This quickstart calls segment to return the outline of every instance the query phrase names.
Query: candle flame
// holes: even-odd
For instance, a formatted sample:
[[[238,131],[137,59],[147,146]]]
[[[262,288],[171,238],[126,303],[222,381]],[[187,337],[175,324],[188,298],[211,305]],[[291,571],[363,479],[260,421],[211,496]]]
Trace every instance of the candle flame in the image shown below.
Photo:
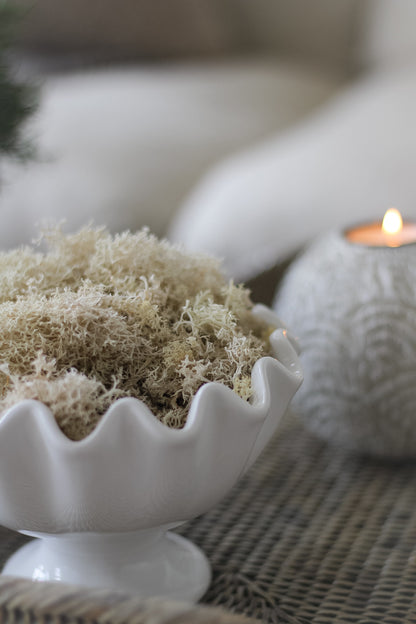
[[[403,227],[403,222],[402,217],[399,211],[395,208],[391,208],[386,211],[382,223],[382,229],[384,233],[392,235],[399,233]]]

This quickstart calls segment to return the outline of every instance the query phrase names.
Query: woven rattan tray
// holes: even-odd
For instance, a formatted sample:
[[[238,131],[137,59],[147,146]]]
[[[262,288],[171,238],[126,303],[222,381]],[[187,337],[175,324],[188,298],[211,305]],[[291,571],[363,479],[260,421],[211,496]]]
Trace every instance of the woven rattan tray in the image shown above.
[[[317,440],[291,417],[257,463],[220,506],[180,530],[206,551],[213,567],[213,584],[202,602],[265,622],[333,624],[348,623],[372,624],[379,623],[393,624],[416,623],[416,463],[384,463],[359,457]],[[159,601],[149,603],[99,590],[86,591],[12,581],[4,577],[0,584],[0,621],[11,621],[108,622],[152,623],[156,624],[247,622],[242,618],[200,607],[173,606]],[[0,533],[1,557],[3,561],[25,538],[4,530]]]

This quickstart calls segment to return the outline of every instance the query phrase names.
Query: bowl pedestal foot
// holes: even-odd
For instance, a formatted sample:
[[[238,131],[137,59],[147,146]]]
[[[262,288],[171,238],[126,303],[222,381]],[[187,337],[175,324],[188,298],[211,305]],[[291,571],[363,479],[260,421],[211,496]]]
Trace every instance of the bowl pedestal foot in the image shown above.
[[[7,562],[3,570],[3,574],[27,577],[35,581],[51,581],[120,590],[142,597],[161,596],[168,598],[194,602],[201,598],[209,586],[211,577],[210,566],[204,554],[188,540],[171,532],[159,529],[150,529],[141,531],[122,533],[84,533],[57,535],[35,534],[38,538],[21,547]]]

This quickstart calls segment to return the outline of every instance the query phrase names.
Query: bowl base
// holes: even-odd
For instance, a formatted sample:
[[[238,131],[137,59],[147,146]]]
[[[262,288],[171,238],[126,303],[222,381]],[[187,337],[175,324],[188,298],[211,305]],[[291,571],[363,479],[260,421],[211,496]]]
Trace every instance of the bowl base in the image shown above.
[[[57,535],[41,535],[18,550],[7,562],[3,570],[3,574],[27,577],[35,581],[51,581],[120,590],[142,597],[160,596],[177,600],[196,601],[206,592],[211,579],[210,565],[201,550],[184,538],[168,531],[164,532],[159,529],[127,533],[109,534],[90,533]]]

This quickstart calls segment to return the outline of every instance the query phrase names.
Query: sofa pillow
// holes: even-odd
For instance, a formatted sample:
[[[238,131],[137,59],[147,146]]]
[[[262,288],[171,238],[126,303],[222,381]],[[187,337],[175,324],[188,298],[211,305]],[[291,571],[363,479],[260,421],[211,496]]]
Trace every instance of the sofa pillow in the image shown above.
[[[197,180],[218,160],[296,121],[331,95],[340,83],[332,76],[290,64],[246,59],[240,62],[131,66],[122,70],[100,70],[50,77],[44,83],[39,110],[28,129],[38,150],[37,158],[23,166],[2,167],[0,247],[29,241],[35,234],[35,223],[47,218],[58,220],[65,219],[72,230],[92,218],[97,224],[107,224],[112,230],[135,229],[147,224],[156,234],[164,234],[169,220]]]
[[[397,206],[405,216],[416,219],[416,182],[414,168],[416,160],[416,130],[414,104],[416,97],[416,69],[380,75],[357,82],[320,109],[318,113],[296,126],[218,164],[193,191],[176,217],[169,236],[174,240],[182,242],[191,249],[198,249],[223,257],[229,273],[237,279],[248,279],[298,249],[313,237],[329,229],[346,227],[367,220],[380,219],[386,209],[393,205]]]

